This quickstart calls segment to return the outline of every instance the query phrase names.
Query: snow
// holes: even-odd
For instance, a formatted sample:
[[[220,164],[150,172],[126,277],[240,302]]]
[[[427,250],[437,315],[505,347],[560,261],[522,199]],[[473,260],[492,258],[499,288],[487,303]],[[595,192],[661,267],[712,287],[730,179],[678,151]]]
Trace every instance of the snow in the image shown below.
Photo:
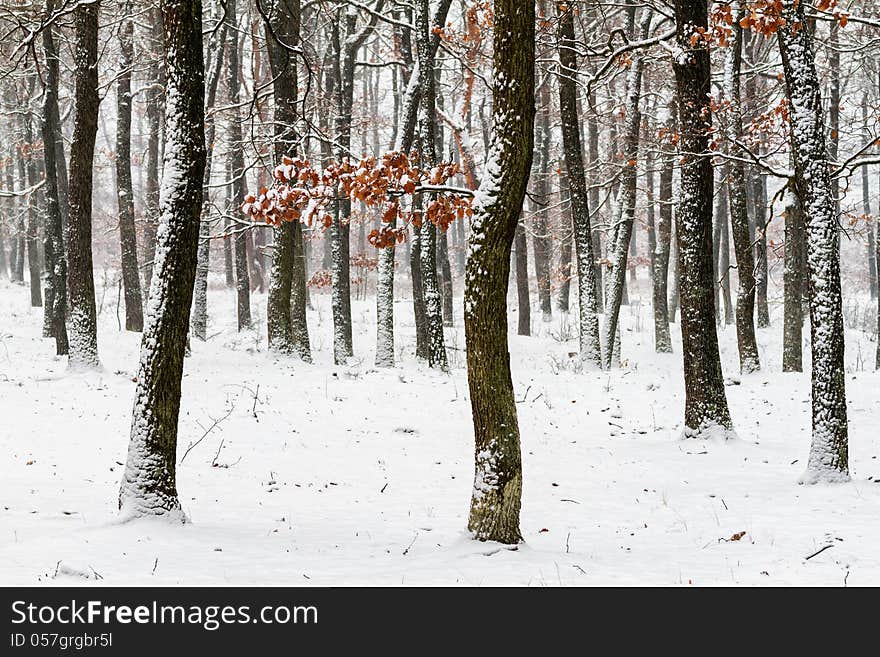
[[[41,332],[42,314],[21,286],[0,281],[0,447],[4,456],[0,486],[0,582],[7,584],[215,584],[710,585],[736,584],[880,585],[880,434],[879,373],[864,371],[855,352],[875,349],[866,333],[847,329],[851,482],[836,485],[798,486],[810,447],[809,374],[781,374],[781,308],[774,308],[772,328],[757,330],[764,370],[729,381],[727,392],[738,440],[682,440],[683,391],[679,327],[672,326],[675,354],[654,354],[648,280],[630,288],[632,304],[621,310],[624,368],[603,372],[578,371],[576,330],[562,331],[571,318],[532,322],[533,337],[516,336],[516,302],[509,303],[512,371],[523,444],[522,544],[515,551],[471,540],[465,528],[474,478],[473,441],[461,326],[447,330],[451,373],[443,374],[416,363],[410,300],[395,302],[397,368],[375,370],[375,299],[353,302],[355,361],[344,367],[332,366],[332,316],[328,295],[314,293],[310,318],[315,364],[274,356],[265,345],[265,296],[254,294],[256,330],[237,333],[233,291],[210,279],[208,343],[194,342],[185,366],[177,471],[181,503],[191,523],[174,524],[151,518],[121,523],[116,502],[128,441],[140,335],[117,331],[114,299],[98,310],[102,370],[70,371]],[[737,355],[734,329],[719,331],[725,371],[735,371]],[[826,544],[834,547],[806,560]]]

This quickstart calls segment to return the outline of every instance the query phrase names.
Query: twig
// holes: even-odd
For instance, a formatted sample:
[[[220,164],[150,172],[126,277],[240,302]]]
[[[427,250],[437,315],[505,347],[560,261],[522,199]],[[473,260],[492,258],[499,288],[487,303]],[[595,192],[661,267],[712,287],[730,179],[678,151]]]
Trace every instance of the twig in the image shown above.
[[[826,550],[835,546],[832,544],[828,544],[817,551],[806,557],[805,556],[805,560],[808,560],[820,554]]]

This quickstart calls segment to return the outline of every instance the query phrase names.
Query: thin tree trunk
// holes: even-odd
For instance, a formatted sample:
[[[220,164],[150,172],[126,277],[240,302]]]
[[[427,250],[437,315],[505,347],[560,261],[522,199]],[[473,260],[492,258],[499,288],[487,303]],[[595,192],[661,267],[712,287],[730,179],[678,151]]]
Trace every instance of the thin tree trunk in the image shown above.
[[[677,85],[680,131],[679,141],[681,177],[676,216],[685,392],[685,435],[702,436],[720,427],[726,432],[732,428],[722,374],[715,322],[714,282],[712,278],[712,205],[714,181],[711,158],[705,154],[708,150],[708,130],[711,126],[710,98],[711,78],[709,51],[705,45],[691,46],[691,37],[695,28],[708,29],[707,4],[702,0],[675,0],[678,50],[672,60]]]
[[[577,64],[573,6],[560,0],[556,5],[559,18],[558,50],[560,59],[559,94],[564,156],[569,187],[578,279],[579,343],[581,360],[601,369],[602,365],[597,308],[597,288],[595,276],[592,234],[580,133],[580,124],[577,109]]]
[[[785,225],[784,264],[783,282],[784,286],[784,318],[782,368],[783,372],[802,372],[802,341],[803,307],[802,301],[805,282],[803,274],[805,268],[804,219],[797,194],[790,188],[785,195],[785,207],[783,213]]]
[[[657,229],[657,241],[655,253],[652,263],[652,291],[655,337],[655,350],[659,353],[672,353],[672,347],[667,300],[667,285],[669,270],[671,235],[673,208],[672,204],[674,155],[665,144],[661,156],[661,167],[659,179],[659,207]],[[668,105],[668,127],[673,124],[674,102]]]
[[[619,200],[620,216],[619,225],[613,227],[614,234],[612,256],[612,266],[609,276],[610,280],[606,298],[605,320],[603,325],[604,365],[606,369],[611,367],[620,309],[623,299],[624,286],[626,282],[627,260],[635,217],[637,177],[637,165],[641,124],[641,113],[639,109],[639,102],[643,65],[643,57],[636,52],[633,57],[627,77],[626,92],[626,118],[624,128],[624,159]],[[653,10],[645,9],[639,23],[637,38],[643,41],[649,30]]]
[[[155,268],[142,344],[127,460],[119,496],[119,506],[124,516],[162,516],[185,522],[176,487],[176,454],[182,375],[196,267],[205,165],[204,100],[201,0],[162,0],[168,82],[166,135],[168,156],[160,200],[161,223]]]
[[[551,192],[549,179],[550,119],[550,95],[549,80],[545,80],[537,92],[537,111],[535,131],[537,161],[532,182],[534,192],[533,205],[533,221],[532,226],[534,257],[538,294],[538,299],[542,314],[542,321],[549,322],[552,318],[551,283],[551,240],[548,223],[548,209]],[[560,298],[565,298],[567,309],[568,288],[560,292]],[[571,246],[568,242],[568,262],[570,263]],[[563,246],[563,261],[565,258],[565,250]]]
[[[528,271],[527,239],[523,221],[521,216],[516,229],[514,246],[518,312],[518,335],[530,336],[531,314],[529,290]]]
[[[825,140],[820,89],[812,52],[812,38],[806,29],[795,29],[780,28],[777,33],[791,110],[792,124],[790,133],[796,184],[805,216],[807,240],[807,262],[809,274],[812,368],[812,443],[804,483],[848,480],[848,430],[845,388],[844,341],[838,234],[835,210],[834,188],[831,182]],[[782,0],[780,16],[790,25],[805,25],[804,5],[796,0]]]
[[[99,107],[97,63],[98,19],[98,2],[78,6],[74,12],[75,30],[74,60],[75,68],[74,129],[71,147],[67,239],[69,274],[68,280],[70,309],[68,321],[69,341],[69,366],[74,367],[99,367],[92,251],[92,176]]]
[[[755,267],[749,226],[747,184],[745,164],[737,158],[727,165],[728,192],[730,204],[730,220],[737,265],[738,283],[736,309],[737,340],[741,373],[746,374],[761,369],[754,326],[755,304]],[[731,41],[726,53],[725,72],[725,93],[730,104],[727,116],[727,136],[733,151],[737,152],[738,148],[733,145],[743,137],[740,84],[743,40],[742,29],[739,23],[744,14],[737,1],[732,6],[733,18]]]
[[[139,332],[143,330],[143,312],[137,254],[136,232],[134,217],[134,200],[131,169],[131,117],[132,113],[131,90],[131,73],[133,62],[133,22],[131,18],[131,4],[128,0],[123,7],[124,21],[119,30],[120,55],[116,89],[117,101],[116,158],[116,174],[122,279],[125,299],[125,330]]]
[[[428,345],[428,365],[443,370],[449,369],[444,340],[442,306],[437,271],[436,252],[437,226],[424,218],[427,213],[423,213],[421,232],[421,265],[427,327]],[[434,166],[437,156],[435,150],[436,142],[435,125],[436,119],[434,58],[430,43],[430,0],[420,0],[417,6],[416,17],[416,31],[417,35],[421,94],[421,109],[420,113],[421,165],[426,168]],[[424,196],[423,203],[428,200]]]
[[[227,89],[230,105],[234,108],[230,111],[228,131],[230,144],[229,156],[230,160],[232,192],[232,212],[238,212],[244,201],[247,189],[241,119],[239,108],[240,98],[240,64],[238,34],[238,17],[236,0],[227,0],[226,12],[230,28],[227,73]],[[250,305],[250,278],[247,231],[236,228],[233,239],[233,255],[235,274],[236,300],[238,330],[249,329],[252,324]]]
[[[59,130],[57,124],[59,117],[58,101],[59,59],[52,28],[47,26],[42,32],[42,44],[46,65],[44,99],[41,129],[44,146],[46,212],[44,239],[44,253],[46,269],[45,292],[45,317],[50,329],[50,336],[55,338],[57,355],[66,355],[68,351],[68,338],[65,320],[67,308],[67,264],[63,238],[64,222],[59,195],[57,149],[53,147]],[[48,17],[54,12],[54,0],[45,0],[44,15]]]
[[[30,299],[31,307],[42,307],[41,275],[43,266],[39,235],[40,229],[40,214],[38,208],[38,194],[35,188],[38,183],[37,161],[33,148],[25,160],[27,187],[32,189],[27,198],[27,217],[26,240],[28,264]],[[33,128],[30,115],[23,116],[25,142],[30,145],[34,142]]]
[[[164,93],[165,79],[164,68],[161,61],[163,44],[162,21],[152,10],[149,15],[153,21],[151,40],[151,56],[153,60],[149,69],[150,85],[146,92],[146,114],[148,129],[147,156],[145,190],[145,210],[143,236],[143,261],[146,289],[150,290],[153,271],[155,246],[157,236],[156,232],[159,216],[160,140],[160,134],[162,122],[162,98]]]
[[[272,251],[272,267],[267,312],[268,337],[270,349],[295,355],[307,362],[312,361],[306,316],[306,288],[305,265],[301,222],[284,222],[274,230],[274,247]],[[296,62],[290,49],[300,47],[300,27],[301,13],[300,0],[276,0],[271,9],[266,27],[269,59],[273,80],[275,136],[274,140],[275,160],[280,161],[285,155],[293,156],[298,147],[295,127],[297,119],[297,71]]]

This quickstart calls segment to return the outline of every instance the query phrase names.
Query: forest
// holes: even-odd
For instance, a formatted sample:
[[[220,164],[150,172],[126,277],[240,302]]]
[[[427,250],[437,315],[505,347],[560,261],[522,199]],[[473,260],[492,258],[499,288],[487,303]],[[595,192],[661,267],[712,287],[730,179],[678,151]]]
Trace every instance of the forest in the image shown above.
[[[828,0],[0,0],[0,583],[351,585],[880,585],[880,224],[880,1]]]

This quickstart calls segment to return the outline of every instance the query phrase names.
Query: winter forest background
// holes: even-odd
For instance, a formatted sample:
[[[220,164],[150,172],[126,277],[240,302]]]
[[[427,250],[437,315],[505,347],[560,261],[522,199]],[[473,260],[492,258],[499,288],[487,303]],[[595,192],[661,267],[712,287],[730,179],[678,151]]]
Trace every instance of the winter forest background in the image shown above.
[[[842,0],[641,1],[405,0],[0,0],[0,582],[145,584],[866,584],[880,583],[880,374],[877,217],[880,206],[880,3]]]

